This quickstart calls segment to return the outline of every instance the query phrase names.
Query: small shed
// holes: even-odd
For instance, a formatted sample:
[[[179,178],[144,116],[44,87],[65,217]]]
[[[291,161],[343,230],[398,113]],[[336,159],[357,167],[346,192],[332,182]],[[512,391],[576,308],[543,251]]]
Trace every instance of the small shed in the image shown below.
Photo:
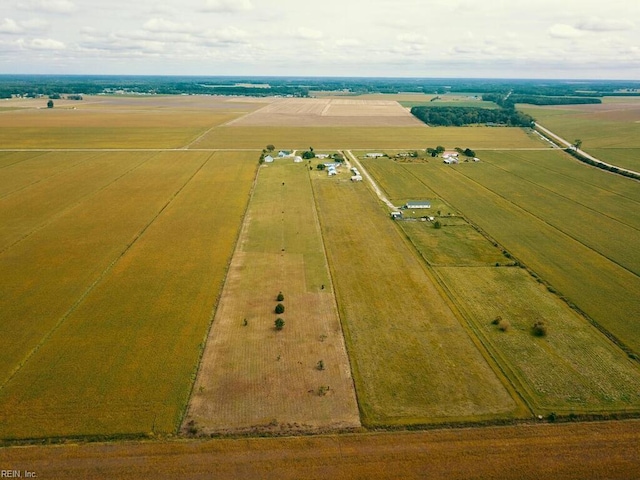
[[[402,218],[402,216],[403,216],[401,211],[392,211],[390,214],[391,218],[394,219]]]
[[[302,157],[298,156],[295,156],[294,159],[294,163],[301,163],[303,161]]]
[[[367,153],[366,156],[368,158],[377,158],[382,157],[385,155],[382,153],[372,152],[374,153]]]
[[[274,158],[270,155],[266,155],[268,156],[264,157],[264,162],[268,163],[272,163],[274,160]]]
[[[291,156],[291,152],[286,150],[281,150],[280,152],[279,150],[278,157],[280,157],[281,158]]]
[[[362,181],[363,179],[361,175],[355,175],[351,176],[351,181],[358,182],[358,181]]]

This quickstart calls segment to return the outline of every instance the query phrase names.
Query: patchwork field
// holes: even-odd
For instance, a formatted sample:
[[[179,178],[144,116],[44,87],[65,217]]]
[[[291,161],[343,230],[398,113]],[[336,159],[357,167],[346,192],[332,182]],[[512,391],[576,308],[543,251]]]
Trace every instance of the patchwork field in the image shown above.
[[[277,99],[272,103],[231,123],[238,126],[380,126],[396,127],[407,126],[425,126],[417,119],[398,103],[390,100],[380,100],[342,99],[338,98],[330,99]]]
[[[572,302],[634,351],[640,351],[640,325],[628,319],[640,318],[640,278],[632,270],[637,260],[635,249],[628,246],[638,244],[633,232],[637,230],[637,182],[601,172],[578,163],[559,152],[521,152],[506,154],[495,152],[477,152],[483,162],[450,166],[435,163],[423,164],[396,164],[396,170],[405,169],[426,187],[423,195],[429,198],[435,193],[464,214]],[[391,197],[404,195],[402,179],[415,191],[419,191],[419,185],[398,174],[398,181],[388,181],[385,188],[389,188]],[[582,218],[584,231],[597,229],[598,222],[604,222],[608,229],[595,234],[595,239],[586,239],[576,222]],[[378,163],[390,162],[383,160],[368,160],[366,164],[375,175]],[[618,231],[623,238],[627,235],[626,243],[616,241]],[[511,185],[520,185],[520,190],[513,190]],[[603,236],[607,233],[610,244]]]
[[[518,108],[534,117],[539,123],[570,142],[580,138],[583,143],[581,148],[587,152],[604,161],[621,167],[640,171],[640,100],[636,98],[628,98],[622,99],[610,98],[601,104],[552,107],[519,106]]]
[[[251,431],[297,432],[360,427],[357,403],[327,264],[307,166],[287,160],[279,160],[272,164],[264,164],[260,169],[238,245],[234,254],[221,299],[207,343],[184,428],[195,428],[201,433]],[[280,291],[285,311],[279,315],[274,313]],[[284,326],[280,331],[274,327],[277,317],[284,319]]]
[[[0,183],[8,193],[0,201],[3,224],[14,225],[0,256],[1,284],[0,437],[10,438],[167,433],[175,432],[187,402],[200,351],[238,231],[257,163],[255,154],[195,152],[168,152],[155,154],[146,153],[134,159],[132,153],[89,154],[83,162],[74,154],[71,162],[60,153],[51,153],[41,180],[13,174],[12,168],[39,158],[31,159],[0,169]],[[22,197],[34,201],[31,211],[14,210]],[[48,195],[53,199],[52,206],[35,205]],[[87,178],[86,186],[77,180],[80,176]]]
[[[323,232],[356,385],[363,423],[371,426],[381,424],[406,424],[518,416],[524,412],[482,355],[410,245],[404,242],[396,227],[365,185],[351,182],[344,172],[340,178],[329,178],[318,172],[313,180]]]

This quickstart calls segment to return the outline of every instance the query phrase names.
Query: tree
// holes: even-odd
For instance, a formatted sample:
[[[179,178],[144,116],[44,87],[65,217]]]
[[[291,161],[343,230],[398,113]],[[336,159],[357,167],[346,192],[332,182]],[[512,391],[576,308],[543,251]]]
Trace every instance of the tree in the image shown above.
[[[440,221],[438,220],[436,220],[433,225],[434,225],[435,230],[436,229],[440,229],[441,227],[442,226]]]
[[[532,328],[533,334],[537,336],[543,337],[547,335],[547,327],[544,322],[545,321],[539,320],[534,323],[534,324]]]
[[[275,312],[276,314],[280,314],[284,313],[285,309],[284,305],[282,303],[278,303],[275,308]]]
[[[54,107],[54,103],[53,100],[50,99],[47,103],[47,108],[52,108]]]
[[[317,370],[321,371],[325,369],[324,363],[323,360],[319,360],[316,367],[317,369]]]
[[[317,167],[318,170],[324,170],[326,168],[324,164],[318,164]]]
[[[274,324],[276,330],[282,330],[284,326],[285,323],[283,319],[279,317],[275,320]]]
[[[302,157],[304,159],[308,159],[315,158],[315,154],[312,149],[307,151],[303,152]]]
[[[436,148],[436,152],[439,154],[443,153],[445,151],[445,147],[444,147],[440,145],[439,144]]]
[[[573,145],[576,150],[578,150],[580,149],[582,144],[582,140],[581,139],[577,139],[574,141],[574,145]]]
[[[474,157],[476,156],[475,151],[471,150],[470,148],[466,148],[463,153],[464,153],[465,156],[470,157]]]
[[[284,300],[284,296],[281,291],[277,296],[277,301],[281,302],[282,301]]]
[[[271,144],[270,144],[266,146],[267,151],[271,152],[275,150],[275,146]]]

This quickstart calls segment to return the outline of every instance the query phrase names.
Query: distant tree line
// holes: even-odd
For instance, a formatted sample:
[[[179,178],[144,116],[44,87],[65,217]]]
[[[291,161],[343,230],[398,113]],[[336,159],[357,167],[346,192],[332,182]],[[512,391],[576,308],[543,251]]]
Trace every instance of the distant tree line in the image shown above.
[[[581,96],[548,96],[520,94],[505,94],[489,93],[482,95],[482,100],[493,102],[504,108],[513,108],[515,104],[519,103],[537,105],[560,105],[583,104],[598,104],[602,103],[602,99],[589,96],[579,97]]]
[[[512,126],[530,127],[534,121],[532,117],[528,115],[513,109],[490,109],[474,107],[444,107],[416,106],[411,109],[412,114],[425,123],[434,126],[460,126],[478,124],[490,124]]]

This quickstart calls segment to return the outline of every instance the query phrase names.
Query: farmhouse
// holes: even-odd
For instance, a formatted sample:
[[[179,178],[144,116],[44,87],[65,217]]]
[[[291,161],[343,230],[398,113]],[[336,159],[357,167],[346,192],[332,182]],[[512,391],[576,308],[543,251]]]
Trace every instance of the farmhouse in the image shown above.
[[[267,155],[269,156],[264,157],[264,162],[268,163],[272,163],[274,160],[274,159],[271,155]]]
[[[459,155],[458,152],[454,151],[445,151],[443,154],[443,158],[456,157],[456,159]]]
[[[408,201],[404,206],[405,209],[426,209],[431,208],[431,203],[428,201]]]
[[[332,165],[328,167],[328,175],[331,176],[336,175],[337,173],[336,167]]]
[[[368,158],[377,158],[382,157],[385,155],[382,153],[367,153],[366,156]]]
[[[455,157],[444,157],[443,163],[448,164],[458,164],[459,162],[457,158]]]
[[[294,163],[301,163],[303,161],[302,157],[298,156],[295,156],[294,159]]]
[[[291,156],[293,154],[289,151],[285,150],[280,150],[278,154],[278,157],[282,158]]]

